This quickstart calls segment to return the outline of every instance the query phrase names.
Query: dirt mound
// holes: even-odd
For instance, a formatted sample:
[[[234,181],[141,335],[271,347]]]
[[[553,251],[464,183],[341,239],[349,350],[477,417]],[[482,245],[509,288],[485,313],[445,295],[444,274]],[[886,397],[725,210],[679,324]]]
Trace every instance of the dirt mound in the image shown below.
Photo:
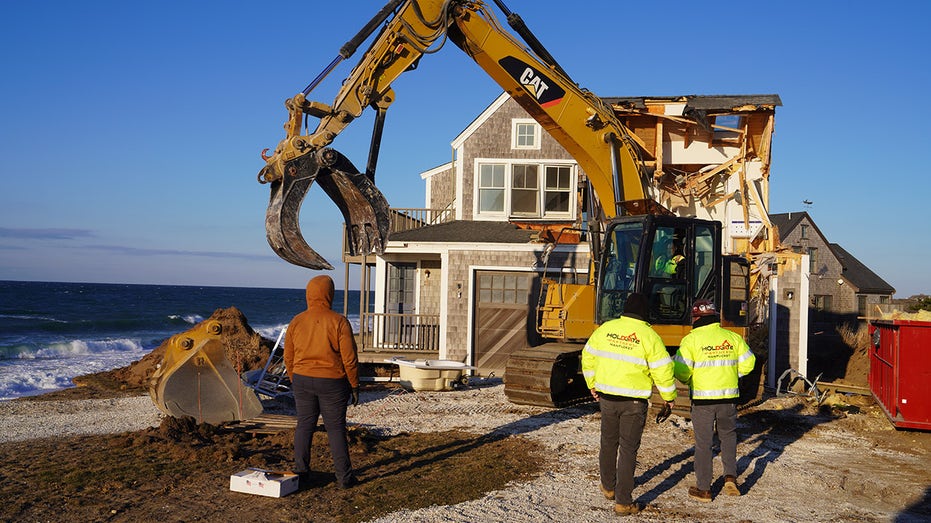
[[[0,444],[0,459],[5,464],[0,474],[0,497],[10,502],[0,504],[0,521],[300,521],[353,522],[366,521],[399,510],[460,503],[506,488],[509,482],[526,481],[539,474],[546,460],[542,445],[523,437],[492,437],[458,431],[387,436],[359,429],[350,431],[350,455],[362,485],[348,490],[338,489],[324,431],[314,434],[312,472],[296,493],[281,499],[235,493],[229,490],[229,475],[248,468],[291,470],[293,431],[257,436],[199,424],[192,431],[188,421],[167,421],[159,427],[117,435],[52,438]]]
[[[217,309],[206,321],[219,321],[222,327],[221,340],[224,344],[226,357],[243,372],[263,368],[273,346],[273,342],[262,337],[252,329],[243,313],[235,307]],[[169,341],[167,338],[161,345],[139,360],[125,367],[113,370],[74,378],[73,382],[81,388],[87,388],[109,390],[147,390],[149,379],[163,358]]]

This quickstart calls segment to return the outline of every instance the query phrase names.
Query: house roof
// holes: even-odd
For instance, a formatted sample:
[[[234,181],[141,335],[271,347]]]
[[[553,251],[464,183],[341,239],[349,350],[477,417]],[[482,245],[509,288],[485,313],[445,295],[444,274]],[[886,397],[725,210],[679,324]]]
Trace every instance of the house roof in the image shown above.
[[[806,212],[795,212],[776,214],[771,214],[769,217],[771,221],[778,229],[780,237],[780,241],[789,235],[799,224],[803,219],[807,218],[809,223],[817,228],[817,227],[810,215]]]
[[[858,288],[859,293],[868,294],[895,294],[895,289],[879,276],[872,271],[839,245],[831,242],[830,246],[840,261],[843,267],[843,271],[842,276],[854,286]]]
[[[761,109],[772,109],[783,104],[778,94],[755,94],[751,95],[691,95],[669,96],[621,97],[601,97],[606,104],[636,110],[647,110],[646,102],[685,102],[687,107],[683,114],[691,115],[703,121],[703,114],[709,112],[730,112],[753,111]],[[503,92],[480,113],[450,144],[455,148],[460,145],[493,114],[505,103],[512,99],[507,92]]]
[[[776,107],[782,105],[779,95],[775,94],[755,94],[753,95],[693,95],[658,97],[606,97],[602,98],[606,103],[634,109],[645,110],[647,106],[646,102],[685,102],[688,107],[699,111],[727,112],[749,111]]]
[[[535,231],[520,228],[508,222],[454,220],[443,224],[431,225],[406,231],[393,233],[390,236],[390,241],[426,242],[500,243],[529,243],[534,235]]]
[[[893,294],[896,290],[838,244],[828,242],[811,217],[806,211],[770,215],[770,219],[779,231],[780,241],[787,236],[805,219],[824,240],[842,266],[842,276],[853,286],[857,288],[859,293],[868,294]]]

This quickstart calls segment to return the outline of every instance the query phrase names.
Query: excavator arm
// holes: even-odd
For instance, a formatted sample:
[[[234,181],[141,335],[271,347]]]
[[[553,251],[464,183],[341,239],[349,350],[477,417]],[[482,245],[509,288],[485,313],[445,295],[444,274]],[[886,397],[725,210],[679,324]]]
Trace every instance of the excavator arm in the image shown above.
[[[447,38],[465,52],[536,120],[576,159],[586,174],[605,219],[622,213],[639,214],[663,211],[652,196],[652,184],[643,170],[629,132],[598,97],[577,87],[523,25],[519,18],[505,8],[501,0],[494,0],[507,15],[510,23],[530,42],[531,50],[505,30],[483,2],[460,0],[392,0],[341,50],[339,55],[304,91],[287,100],[286,134],[270,157],[263,154],[266,164],[257,177],[261,183],[271,183],[271,195],[266,217],[267,238],[274,251],[288,262],[314,269],[328,269],[333,267],[307,244],[301,233],[298,219],[301,203],[316,180],[341,210],[346,222],[350,255],[382,253],[387,242],[390,216],[386,200],[373,182],[385,113],[395,97],[390,85],[403,73],[415,67],[423,55],[436,52]],[[362,114],[370,106],[378,112],[365,174],[359,172],[350,161],[329,146],[342,130]],[[306,100],[308,95],[339,62],[350,57],[358,45],[384,23],[378,35],[346,79],[332,104]],[[306,114],[320,119],[314,131],[302,135],[302,123]]]

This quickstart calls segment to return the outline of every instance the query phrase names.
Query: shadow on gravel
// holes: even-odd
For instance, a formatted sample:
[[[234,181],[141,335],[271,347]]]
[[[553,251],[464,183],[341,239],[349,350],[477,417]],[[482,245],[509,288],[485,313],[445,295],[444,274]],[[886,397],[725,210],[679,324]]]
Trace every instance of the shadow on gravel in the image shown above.
[[[814,414],[803,414],[803,405],[796,405],[789,409],[783,410],[762,410],[740,415],[738,419],[738,443],[749,444],[756,443],[756,447],[742,456],[738,449],[737,474],[743,478],[740,488],[742,495],[753,489],[764,473],[768,465],[778,459],[787,447],[800,439],[815,426],[831,421],[830,409],[820,410]],[[690,475],[694,472],[694,445],[645,471],[635,478],[635,485],[641,485],[657,477],[665,475],[659,483],[637,499],[641,502],[651,503],[684,480],[689,480]],[[719,478],[712,483],[712,493],[718,493],[723,486],[723,478]],[[716,456],[721,451],[717,442],[713,451]]]

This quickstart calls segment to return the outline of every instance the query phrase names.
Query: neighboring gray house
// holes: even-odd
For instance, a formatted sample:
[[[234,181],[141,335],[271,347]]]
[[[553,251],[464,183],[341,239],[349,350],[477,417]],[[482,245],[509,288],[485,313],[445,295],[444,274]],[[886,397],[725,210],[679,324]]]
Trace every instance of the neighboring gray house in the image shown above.
[[[875,316],[871,308],[876,305],[890,303],[895,289],[839,245],[828,241],[806,211],[769,215],[777,229],[782,246],[791,247],[795,252],[809,255],[810,275],[809,285],[810,309],[814,318],[837,322]]]

